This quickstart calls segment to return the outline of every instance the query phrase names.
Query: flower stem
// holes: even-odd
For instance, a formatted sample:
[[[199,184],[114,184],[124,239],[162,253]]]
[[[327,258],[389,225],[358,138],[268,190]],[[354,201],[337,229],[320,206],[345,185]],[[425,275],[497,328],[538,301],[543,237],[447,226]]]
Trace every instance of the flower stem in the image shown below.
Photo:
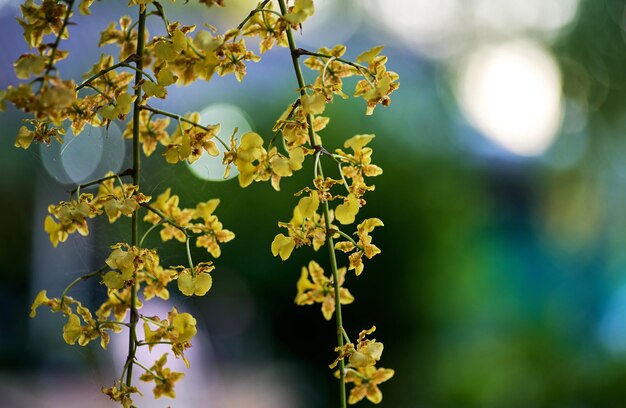
[[[64,32],[66,30],[72,11],[73,6],[75,0],[67,0],[67,9],[62,25],[58,34],[52,46],[46,69],[42,77],[41,84],[39,91],[44,87],[48,77],[50,73],[54,68],[54,59],[58,50],[59,45]]]
[[[375,78],[375,74],[370,71],[369,69],[362,65],[351,61],[336,57],[331,55],[314,52],[310,51],[300,48],[299,48],[294,51],[298,56],[302,55],[306,55],[313,56],[330,60],[335,60],[353,67],[360,71],[361,73],[365,73],[369,74],[373,78]]]
[[[330,214],[328,202],[324,200],[323,212],[325,227],[327,234],[327,243],[334,284],[334,293],[336,309],[335,311],[337,334],[337,342],[339,348],[344,345],[342,314],[339,288],[338,270],[334,247],[334,241],[331,235]],[[286,32],[294,68],[299,88],[300,96],[306,95],[306,86],[298,60],[300,54],[296,46],[291,27],[288,27]],[[345,364],[342,359],[339,363],[340,403],[340,408],[346,408]],[[317,146],[313,124],[313,118],[310,113],[307,117],[309,139],[311,146]],[[281,12],[284,16],[287,12],[285,0],[278,0]],[[321,163],[318,167],[320,176],[324,179]]]
[[[149,234],[151,232],[156,228],[163,224],[161,223],[163,222],[159,222],[149,227],[145,232],[139,242],[139,247],[143,246],[143,243],[146,238]]]
[[[188,235],[186,238],[186,248],[187,256],[192,277],[196,276],[195,275],[195,270],[191,254],[189,242],[190,242],[190,239]]]
[[[140,367],[145,370],[145,371],[156,379],[161,380],[159,381],[165,382],[166,380],[162,377],[157,374],[150,369],[145,366],[135,359],[132,363]],[[130,371],[130,367],[132,367],[132,364],[129,368],[129,372]]]
[[[241,30],[244,26],[254,15],[255,14],[259,12],[269,12],[273,14],[278,14],[276,15],[280,16],[282,15],[272,10],[266,10],[264,9],[265,5],[271,0],[265,0],[259,4],[257,8],[253,9],[248,15],[237,27],[238,30]]]
[[[115,178],[132,175],[132,169],[127,169],[122,172],[121,173],[103,177],[83,184],[78,185],[76,188],[71,191],[70,192],[70,196],[84,188],[94,185],[100,184],[105,181]]]
[[[340,288],[337,264],[334,246],[334,241],[330,232],[327,236],[327,244],[332,272],[333,277],[335,302],[336,308],[335,312],[337,332],[337,341],[338,347],[342,347],[344,344],[342,314],[340,294]],[[340,403],[341,408],[346,408],[345,372],[345,364],[343,360],[339,361],[340,389]],[[327,201],[324,201],[323,210],[325,226],[326,231],[331,231],[329,206]],[[320,175],[323,179],[324,177],[320,164]]]
[[[133,122],[133,165],[132,172],[133,184],[139,187],[140,177],[140,153],[139,138],[140,116],[141,87],[137,86],[143,78],[143,58],[145,39],[145,31],[146,9],[145,5],[140,5],[139,14],[137,49],[137,54],[135,78],[135,94],[136,98],[134,102],[132,124]],[[128,350],[127,363],[135,360],[135,356],[137,345],[137,339],[136,328],[138,320],[138,314],[136,306],[137,292],[137,279],[136,272],[134,272],[130,300],[130,323]],[[131,238],[131,246],[138,246],[139,237],[138,230],[138,226],[139,220],[137,210],[132,215],[131,227],[132,231]],[[132,381],[133,363],[127,365],[126,378],[126,386],[132,386]]]
[[[187,123],[211,133],[211,129],[196,122],[190,120],[180,115],[176,114],[166,111],[155,108],[148,105],[143,105],[139,108],[141,109],[165,116]],[[220,138],[218,136],[214,136],[215,139],[219,141],[226,150],[229,150],[229,146]]]
[[[170,341],[159,341],[151,342],[139,341],[137,344],[137,346],[150,346],[162,344],[170,345],[175,344]]]
[[[128,68],[136,71],[136,74],[140,74],[145,76],[149,78],[152,82],[156,82],[155,80],[142,70],[142,68],[139,68],[130,64],[132,62],[137,63],[140,58],[137,55],[133,54],[123,61],[115,64],[107,68],[105,68],[83,81],[81,84],[76,87],[76,91],[77,91],[87,86],[96,79],[102,76],[111,71],[121,67]]]
[[[93,272],[86,274],[82,275],[77,278],[66,287],[62,293],[61,298],[61,305],[62,305],[67,294],[70,289],[82,281],[98,275],[102,274],[107,267],[108,266],[104,266]]]
[[[354,239],[344,232],[340,230],[336,229],[333,231],[336,232],[342,236],[347,239],[358,249],[362,251],[363,251],[363,248],[357,244],[357,243]]]
[[[153,207],[146,203],[140,203],[139,205],[144,208],[158,215],[161,219],[160,223],[166,222],[182,232],[188,239],[189,235],[187,229],[173,221],[166,215],[161,211]],[[154,225],[160,225],[159,223]]]
[[[265,6],[270,0],[264,0],[256,7],[258,8],[253,9],[248,15],[237,27],[237,29],[241,29],[246,23],[249,19],[253,17],[254,14],[260,10],[262,10]]]

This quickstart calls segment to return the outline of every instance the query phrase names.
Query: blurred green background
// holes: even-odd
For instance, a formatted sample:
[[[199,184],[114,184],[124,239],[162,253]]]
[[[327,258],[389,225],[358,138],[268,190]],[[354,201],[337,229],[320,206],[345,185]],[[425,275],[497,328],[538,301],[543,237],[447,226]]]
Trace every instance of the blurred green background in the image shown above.
[[[626,398],[626,79],[626,2],[619,0],[472,0],[317,0],[318,12],[295,39],[306,50],[345,42],[349,59],[376,45],[385,43],[389,69],[399,73],[401,85],[388,108],[379,107],[367,118],[363,100],[337,100],[325,110],[332,120],[323,134],[326,148],[335,149],[353,134],[375,133],[373,161],[384,169],[359,217],[380,217],[386,225],[372,234],[382,253],[369,262],[360,278],[348,274],[347,285],[357,300],[344,308],[344,323],[351,336],[376,324],[376,338],[386,344],[380,366],[396,369],[395,377],[381,386],[384,397],[381,408],[622,407]],[[298,307],[293,303],[300,269],[311,257],[327,267],[326,252],[300,248],[285,263],[271,256],[270,243],[279,230],[276,222],[288,220],[297,199],[292,194],[311,182],[311,159],[299,174],[283,181],[280,193],[261,182],[242,190],[236,181],[212,181],[197,177],[184,165],[168,166],[156,155],[144,160],[142,184],[155,196],[170,185],[185,206],[214,197],[222,199],[216,213],[237,238],[222,247],[211,291],[202,300],[173,293],[173,302],[197,316],[200,332],[191,357],[193,367],[179,387],[177,401],[150,401],[150,389],[139,406],[316,408],[335,406],[336,382],[326,366],[334,360],[335,324],[324,320],[318,306]],[[19,150],[12,146],[23,116],[10,109],[0,115],[0,209],[0,307],[4,319],[0,333],[0,405],[10,407],[110,406],[98,388],[110,386],[124,357],[124,338],[103,354],[96,343],[84,348],[66,346],[61,337],[62,318],[42,310],[32,321],[27,314],[34,295],[43,288],[56,295],[77,276],[98,267],[106,256],[108,245],[126,239],[129,223],[93,222],[90,238],[73,237],[54,251],[42,227],[47,205],[66,198],[73,182],[100,177],[108,167],[128,168],[130,146],[120,142],[115,130],[93,143]],[[267,138],[275,121],[294,97],[296,85],[287,50],[273,49],[257,64],[248,64],[248,74],[241,85],[232,76],[171,91],[167,102],[159,105],[176,112],[211,110],[216,115],[233,115]],[[98,33],[127,10],[125,1],[95,2],[92,17],[77,17],[65,47],[72,55],[60,68],[64,76],[78,79],[104,52],[117,53],[113,48],[97,49]],[[27,50],[19,28],[17,2],[0,0],[0,89],[16,84],[11,63]],[[226,0],[233,7],[215,12],[193,2],[169,7],[171,20],[200,24],[207,21],[223,30],[237,24],[256,3]],[[158,248],[172,266],[184,262],[184,249],[176,243],[161,244],[154,239],[147,244]],[[72,294],[95,306],[101,297],[101,288],[96,282],[77,287]],[[147,27],[155,35],[162,28],[155,19]]]

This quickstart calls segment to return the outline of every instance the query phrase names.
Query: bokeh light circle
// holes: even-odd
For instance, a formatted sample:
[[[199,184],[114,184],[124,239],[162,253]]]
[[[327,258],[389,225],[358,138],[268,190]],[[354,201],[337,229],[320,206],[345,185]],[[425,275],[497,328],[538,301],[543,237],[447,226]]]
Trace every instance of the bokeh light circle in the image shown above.
[[[120,128],[115,123],[111,123],[108,129],[103,127],[95,127],[86,125],[84,130],[76,137],[70,127],[66,127],[66,133],[61,144],[54,142],[50,145],[40,145],[41,156],[44,167],[51,177],[63,184],[79,184],[100,177],[108,171],[119,172],[122,166],[126,149]]]
[[[536,156],[542,154],[552,143],[561,125],[563,114],[561,98],[561,78],[559,70],[552,56],[538,45],[525,41],[520,41],[482,48],[472,54],[462,65],[456,92],[463,112],[468,121],[489,139],[512,153],[522,156]]]
[[[315,14],[307,20],[302,37],[298,40],[307,46],[317,49],[323,46],[328,47],[335,44],[347,42],[356,32],[359,28],[363,20],[363,9],[360,7],[359,0],[324,0],[315,2]]]
[[[228,144],[231,136],[235,128],[239,129],[234,137],[238,140],[243,134],[252,130],[252,126],[251,121],[243,110],[234,105],[225,103],[217,103],[209,106],[200,112],[200,123],[205,125],[219,123],[221,126],[218,137]],[[214,140],[220,152],[219,156],[213,157],[204,152],[202,156],[192,164],[188,164],[189,169],[196,177],[210,181],[224,181],[225,166],[222,161],[224,151],[224,147],[216,140]],[[237,167],[231,166],[229,177],[226,179],[230,179],[238,175]]]

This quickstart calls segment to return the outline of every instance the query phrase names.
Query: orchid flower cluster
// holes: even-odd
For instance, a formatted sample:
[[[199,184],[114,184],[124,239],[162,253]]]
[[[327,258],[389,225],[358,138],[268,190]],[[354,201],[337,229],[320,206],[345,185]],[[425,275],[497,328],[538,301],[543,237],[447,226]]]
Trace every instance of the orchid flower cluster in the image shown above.
[[[15,146],[26,150],[33,144],[62,142],[68,127],[76,137],[88,126],[107,127],[113,122],[124,124],[123,138],[133,139],[133,167],[120,173],[109,172],[98,179],[75,187],[67,200],[49,206],[43,225],[53,247],[62,244],[74,232],[87,237],[91,219],[103,216],[112,224],[125,217],[131,218],[130,241],[113,243],[103,266],[72,281],[59,297],[49,298],[45,289],[37,294],[30,313],[33,318],[42,305],[64,316],[63,337],[68,344],[86,345],[97,339],[105,350],[112,334],[128,330],[128,355],[119,378],[101,390],[124,407],[133,407],[133,395],[139,391],[133,383],[133,368],[142,369],[140,380],[153,383],[154,397],[175,397],[175,383],[185,375],[167,368],[168,352],[153,362],[139,361],[136,349],[167,343],[173,356],[190,365],[184,354],[196,333],[196,320],[192,315],[172,307],[167,316],[148,316],[141,313],[142,304],[155,297],[168,300],[173,285],[185,296],[204,296],[210,289],[222,245],[232,240],[236,235],[224,227],[215,213],[220,201],[214,198],[187,208],[181,206],[181,198],[168,188],[153,199],[139,184],[141,159],[157,153],[167,164],[192,163],[205,154],[222,157],[227,177],[233,165],[237,169],[240,187],[267,180],[278,192],[281,180],[311,165],[313,182],[296,194],[300,197],[289,221],[278,223],[283,230],[271,242],[271,252],[285,261],[298,246],[328,247],[330,270],[327,274],[315,259],[301,269],[295,301],[299,306],[320,303],[325,320],[335,318],[337,326],[337,358],[330,366],[340,383],[340,406],[366,399],[378,404],[383,397],[378,385],[392,377],[394,370],[376,367],[383,351],[383,343],[367,338],[376,328],[361,331],[356,344],[350,341],[342,322],[341,307],[355,300],[344,284],[353,270],[356,277],[364,272],[364,262],[381,252],[371,234],[384,223],[378,218],[359,219],[359,211],[366,203],[365,194],[375,189],[370,180],[384,171],[372,162],[374,135],[363,134],[350,137],[332,152],[325,147],[322,133],[330,119],[322,114],[335,97],[345,98],[343,78],[358,77],[353,95],[366,101],[365,115],[370,115],[378,105],[389,106],[391,93],[399,86],[397,73],[388,70],[381,46],[363,52],[353,61],[343,58],[347,48],[342,45],[311,51],[296,47],[293,32],[299,30],[315,10],[313,0],[278,1],[262,0],[238,26],[223,33],[206,23],[202,28],[168,20],[162,0],[129,0],[128,7],[136,17],[124,16],[101,32],[99,45],[116,44],[118,55],[103,54],[79,82],[63,78],[56,64],[70,56],[61,46],[70,35],[74,12],[89,16],[94,0],[26,0],[21,6],[20,24],[31,52],[21,55],[14,64],[16,76],[25,81],[0,92],[0,111],[9,103],[30,116],[19,129]],[[197,111],[181,115],[153,107],[152,101],[166,99],[170,85],[184,86],[231,74],[243,82],[249,64],[262,58],[248,48],[247,39],[260,37],[259,55],[277,46],[289,49],[299,92],[276,122],[270,138],[251,131],[225,141],[218,136],[221,125],[202,123]],[[147,235],[158,230],[161,241],[175,240],[186,247],[187,264],[171,266],[153,249],[142,246]],[[100,279],[108,298],[94,311],[68,295],[73,287],[90,278]],[[145,29],[147,17],[162,21],[162,31],[150,36]],[[207,251],[206,259],[195,263],[189,250],[192,244]],[[307,85],[301,70],[300,57],[304,65],[316,73],[315,81]],[[333,165],[335,177],[324,176],[324,160]],[[337,252],[346,254],[348,266],[338,268]],[[223,0],[198,0],[207,6],[224,6]],[[355,384],[347,397],[344,384]]]

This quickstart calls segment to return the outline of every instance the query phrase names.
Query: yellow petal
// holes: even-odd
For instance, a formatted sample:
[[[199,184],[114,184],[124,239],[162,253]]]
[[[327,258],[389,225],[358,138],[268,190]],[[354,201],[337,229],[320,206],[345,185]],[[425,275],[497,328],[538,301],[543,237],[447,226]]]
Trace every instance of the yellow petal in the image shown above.
[[[178,53],[187,49],[187,41],[185,35],[181,30],[177,29],[176,28],[172,34],[171,40],[172,39],[173,50]]]
[[[273,172],[277,175],[283,177],[287,177],[292,175],[292,171],[287,158],[283,157],[275,157],[271,162],[271,167]]]
[[[353,149],[355,152],[359,151],[372,140],[376,137],[372,134],[359,134],[361,135],[356,135],[349,139],[344,142],[344,147]]]
[[[34,138],[34,132],[30,131],[26,126],[21,126],[18,132],[18,136],[15,142],[15,147],[19,147],[24,149],[28,149],[32,142]]]
[[[297,289],[298,295],[302,294],[306,291],[315,288],[315,286],[308,278],[308,272],[306,267],[302,267],[301,271],[301,275],[297,283]],[[300,302],[296,301],[296,303],[300,304]]]
[[[32,318],[36,316],[36,309],[41,305],[47,303],[51,299],[47,298],[46,292],[46,290],[41,290],[36,297],[31,307],[30,315],[28,315]]]
[[[170,70],[166,69],[162,69],[157,75],[157,80],[159,84],[160,85],[164,86],[168,86],[176,82],[176,76]]]
[[[45,231],[49,234],[49,237],[54,247],[56,247],[59,242],[63,242],[67,239],[68,233],[62,230],[62,225],[58,224],[54,220],[51,216],[47,216],[44,223],[44,227]]]
[[[299,170],[302,168],[302,164],[304,160],[304,150],[300,147],[299,147],[292,149],[289,153],[289,164],[292,170]]]
[[[344,203],[337,206],[335,210],[335,217],[340,223],[345,225],[353,223],[357,214],[359,210],[359,201],[353,194],[349,194],[347,198]]]
[[[283,261],[289,258],[295,246],[295,242],[291,238],[286,236],[282,234],[278,234],[274,239],[271,245],[271,249],[273,256],[279,255]]]
[[[172,325],[175,331],[178,332],[178,341],[183,342],[189,341],[197,332],[196,325],[196,320],[193,316],[188,313],[182,313],[176,315],[172,320]]]
[[[263,140],[260,135],[254,132],[247,132],[242,136],[241,140],[240,149],[247,150],[263,146]]]
[[[369,385],[367,388],[366,395],[367,399],[373,403],[376,404],[380,403],[382,400],[382,393],[379,388],[375,385]]]
[[[188,271],[183,271],[178,278],[178,287],[181,293],[187,296],[192,296],[195,290],[194,283],[193,279],[191,275]]]
[[[306,20],[310,16],[314,14],[314,5],[313,0],[295,0],[294,6],[291,12],[283,16],[283,18],[292,24],[299,24]]]
[[[380,360],[382,353],[384,348],[383,343],[375,341],[369,341],[358,350],[369,356],[376,361]]]
[[[63,330],[63,337],[66,342],[71,345],[75,344],[78,339],[82,333],[82,326],[80,325],[80,321],[79,317],[75,314],[71,314],[69,317],[68,322],[64,325]]]
[[[371,357],[364,353],[356,351],[350,355],[349,360],[350,364],[354,367],[369,367],[375,365],[376,361]]]
[[[110,271],[104,275],[102,282],[110,289],[121,289],[124,285],[124,279],[122,279],[121,274],[117,272],[113,271]]]
[[[326,296],[323,301],[321,309],[324,317],[326,320],[330,320],[332,317],[335,310],[335,305],[334,298],[331,296]]]
[[[209,218],[213,213],[217,206],[219,205],[220,201],[219,199],[211,199],[206,202],[200,203],[197,205],[193,215],[194,218],[203,218],[206,222]]]
[[[201,273],[196,276],[195,286],[195,290],[194,294],[198,296],[203,296],[209,291],[212,286],[212,276],[208,273]]]
[[[357,57],[356,61],[360,63],[364,62],[368,63],[374,59],[382,50],[385,47],[381,45],[379,46],[373,47],[373,48],[369,50],[364,52]]]
[[[313,219],[314,215],[319,207],[319,197],[316,191],[313,191],[309,197],[304,197],[299,200],[298,204],[298,208],[302,217]]]
[[[366,219],[361,223],[357,227],[359,234],[368,233],[372,231],[376,227],[380,226],[384,226],[384,224],[381,219],[375,218],[368,218],[370,219]]]
[[[302,108],[306,114],[310,114],[317,115],[324,112],[326,103],[326,98],[322,94],[318,93],[311,95],[302,95],[301,100]]]

